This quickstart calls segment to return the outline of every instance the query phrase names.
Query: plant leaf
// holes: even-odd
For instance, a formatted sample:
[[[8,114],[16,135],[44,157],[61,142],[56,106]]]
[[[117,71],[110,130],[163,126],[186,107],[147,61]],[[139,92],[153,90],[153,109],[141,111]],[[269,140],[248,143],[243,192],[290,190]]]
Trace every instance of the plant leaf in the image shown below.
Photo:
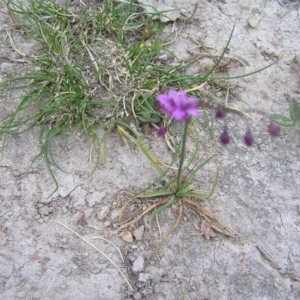
[[[159,189],[159,190],[143,193],[139,194],[138,197],[141,198],[146,198],[159,197],[163,196],[172,195],[173,193],[173,192],[169,190],[165,190]]]
[[[291,127],[293,124],[294,123],[293,120],[287,117],[280,114],[272,114],[270,117],[272,121],[273,121],[277,124],[284,127]]]
[[[295,123],[295,128],[300,135],[300,121],[299,121]]]
[[[144,144],[141,139],[134,138],[134,137],[130,135],[127,131],[122,128],[121,126],[117,125],[117,127],[120,133],[121,134],[125,136],[137,146],[145,156],[153,167],[154,167],[157,172],[161,175],[165,174],[164,172],[159,166],[157,162],[158,161],[155,157],[150,151]],[[129,128],[136,136],[136,134],[126,123],[127,128]]]
[[[165,204],[159,207],[159,209],[158,209],[151,214],[149,222],[151,223],[151,221],[153,218],[154,217],[158,214],[160,213],[169,207],[174,203],[175,199],[175,195],[172,195],[172,196],[169,201]]]
[[[298,103],[297,103],[295,99],[292,99],[292,100],[290,104],[290,117],[291,117],[293,121],[299,121],[300,119],[300,107]]]
[[[189,185],[179,190],[176,195],[178,196],[178,197],[186,194],[193,190],[193,185]]]

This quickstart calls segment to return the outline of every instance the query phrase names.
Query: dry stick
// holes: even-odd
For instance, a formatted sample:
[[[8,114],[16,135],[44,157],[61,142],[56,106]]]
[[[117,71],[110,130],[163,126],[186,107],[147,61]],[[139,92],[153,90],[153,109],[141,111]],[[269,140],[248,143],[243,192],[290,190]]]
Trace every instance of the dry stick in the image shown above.
[[[156,214],[156,220],[159,232],[160,236],[162,236],[161,228],[159,223],[158,214]]]
[[[174,225],[171,229],[163,239],[153,251],[156,252],[158,251],[165,242],[170,235],[176,230],[179,224],[182,217],[184,211],[184,207],[182,203],[183,202],[179,202],[179,213],[176,221]]]
[[[102,237],[98,236],[99,237],[92,237],[92,239],[100,239],[105,241],[115,247],[119,253],[121,258],[122,262],[124,262],[124,259],[122,254],[120,250],[115,244],[108,240]]]
[[[261,247],[257,245],[256,247],[257,249],[260,253],[269,263],[271,267],[279,271],[282,271],[282,268],[275,262],[274,261],[268,253]]]
[[[11,46],[17,53],[24,57],[26,57],[26,54],[25,54],[18,50],[14,43],[14,42],[11,36],[10,31],[9,29],[6,29],[7,34],[9,38]]]
[[[236,231],[227,226],[216,218],[213,214],[207,211],[203,208],[197,203],[187,198],[182,198],[183,202],[190,208],[196,212],[208,222],[210,223],[211,227],[215,230],[224,234],[231,237],[235,237],[232,234],[234,233],[238,235],[241,235]],[[226,229],[229,233],[224,232],[223,230],[212,224],[212,220],[213,221],[219,224]]]
[[[201,232],[201,230],[198,226],[198,225],[194,223],[191,216],[185,211],[184,212],[185,216],[186,216],[195,228],[197,231]]]
[[[115,231],[116,233],[122,229],[127,227],[136,222],[150,211],[154,209],[155,207],[160,206],[168,202],[169,201],[167,197],[166,199],[162,200],[157,203],[154,204],[147,209],[142,213],[135,219],[125,224],[120,227]],[[128,204],[129,200],[128,202],[124,205]],[[121,212],[123,212],[123,207],[122,210]]]
[[[67,226],[60,222],[55,220],[52,221],[55,222],[59,224],[67,229],[73,233],[88,244],[93,248],[96,250],[100,253],[114,265],[121,274],[127,283],[130,288],[133,293],[134,291],[134,290],[130,284],[127,278],[126,277],[117,265],[103,252],[91,243],[81,236],[76,232]]]

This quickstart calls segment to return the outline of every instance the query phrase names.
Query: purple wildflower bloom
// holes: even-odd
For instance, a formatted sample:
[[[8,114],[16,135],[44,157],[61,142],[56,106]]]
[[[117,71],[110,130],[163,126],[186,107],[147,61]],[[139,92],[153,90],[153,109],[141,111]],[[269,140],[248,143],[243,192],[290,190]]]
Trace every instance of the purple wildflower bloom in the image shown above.
[[[162,137],[166,134],[167,130],[167,128],[161,127],[157,130],[157,137]]]
[[[230,141],[230,137],[226,129],[225,129],[221,135],[220,138],[220,142],[224,145],[228,144]]]
[[[200,118],[200,114],[198,110],[198,98],[190,97],[186,95],[185,91],[181,90],[177,93],[174,89],[170,89],[168,94],[160,94],[156,97],[160,104],[162,113],[168,114],[170,118],[171,116],[177,121],[184,122],[191,116],[196,118]]]
[[[252,134],[250,130],[251,129],[248,129],[244,137],[244,141],[246,145],[246,146],[250,147],[253,143],[254,139]]]
[[[268,130],[270,134],[270,135],[274,136],[278,135],[280,131],[280,127],[272,121],[271,121],[269,125]]]

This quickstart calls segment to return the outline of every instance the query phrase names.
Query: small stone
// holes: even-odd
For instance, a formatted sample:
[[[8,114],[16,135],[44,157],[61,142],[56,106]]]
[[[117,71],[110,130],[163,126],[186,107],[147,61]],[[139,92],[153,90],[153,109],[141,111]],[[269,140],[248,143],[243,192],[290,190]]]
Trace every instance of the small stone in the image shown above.
[[[25,298],[26,297],[26,293],[23,291],[21,291],[17,293],[14,295],[18,298]]]
[[[115,202],[111,203],[115,206],[117,205],[117,202]]]
[[[133,233],[133,234],[137,241],[138,239],[138,241],[142,240],[143,235],[144,231],[144,225],[141,225],[141,226],[134,230]]]
[[[298,295],[300,295],[300,282],[296,281],[295,280],[292,284],[292,288],[293,292],[294,293]]]
[[[44,219],[40,218],[39,217],[38,222],[42,224],[43,222],[44,224]]]
[[[140,273],[138,280],[140,282],[147,283],[147,281],[151,278],[149,273]]]
[[[110,223],[111,222],[108,221],[104,222],[104,226],[107,228],[108,227],[110,227]]]
[[[134,262],[133,264],[132,271],[136,273],[141,272],[143,271],[144,265],[144,258],[141,256],[139,256]]]
[[[107,216],[109,212],[109,207],[107,206],[103,206],[99,212],[97,214],[98,219],[101,220],[105,219]]]
[[[131,249],[132,248],[133,249],[137,249],[137,245],[132,245]]]
[[[261,18],[259,14],[256,13],[256,14],[248,19],[248,23],[250,26],[250,27],[254,28],[258,25]]]
[[[91,188],[90,190],[89,188],[89,193],[94,193],[95,192],[95,188]]]
[[[39,214],[42,215],[46,216],[47,215],[50,213],[50,208],[48,206],[44,206],[39,209]]]
[[[126,231],[122,236],[122,238],[125,242],[130,243],[134,242],[133,241],[133,236],[131,232],[130,231]]]
[[[134,294],[133,298],[134,300],[138,300],[142,299],[142,298],[140,293],[135,293],[137,294]]]

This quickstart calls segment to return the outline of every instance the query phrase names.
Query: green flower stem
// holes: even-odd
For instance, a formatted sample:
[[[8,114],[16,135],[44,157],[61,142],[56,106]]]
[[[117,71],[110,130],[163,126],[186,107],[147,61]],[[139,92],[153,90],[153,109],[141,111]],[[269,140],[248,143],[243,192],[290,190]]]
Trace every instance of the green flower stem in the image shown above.
[[[180,190],[181,186],[182,173],[182,169],[185,156],[185,152],[187,136],[187,131],[189,123],[191,118],[188,118],[185,123],[184,131],[182,139],[182,146],[181,150],[180,161],[177,176],[177,180],[176,193]]]

